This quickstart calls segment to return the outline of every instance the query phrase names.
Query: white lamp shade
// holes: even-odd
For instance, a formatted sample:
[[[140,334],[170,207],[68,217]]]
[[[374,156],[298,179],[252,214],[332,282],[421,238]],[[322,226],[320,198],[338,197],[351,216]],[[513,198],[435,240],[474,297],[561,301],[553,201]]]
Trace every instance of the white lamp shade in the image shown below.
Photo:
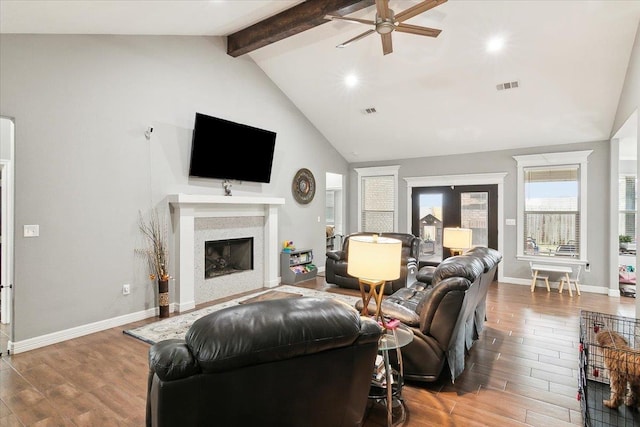
[[[375,281],[385,281],[398,279],[400,276],[402,245],[401,241],[396,239],[374,236],[353,236],[349,238],[348,256],[348,264],[347,271],[349,275],[363,279],[367,279]]]
[[[443,242],[443,246],[452,249],[466,249],[472,247],[472,230],[463,228],[445,228],[444,231]]]

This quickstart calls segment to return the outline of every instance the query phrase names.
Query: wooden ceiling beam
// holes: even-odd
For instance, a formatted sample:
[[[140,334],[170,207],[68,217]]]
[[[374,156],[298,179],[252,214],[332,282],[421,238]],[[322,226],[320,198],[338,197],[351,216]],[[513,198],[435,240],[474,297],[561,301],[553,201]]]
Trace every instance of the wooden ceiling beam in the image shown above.
[[[227,53],[231,56],[236,57],[292,36],[330,21],[323,18],[328,14],[344,16],[375,4],[375,0],[308,0],[293,7],[232,34],[227,37]]]

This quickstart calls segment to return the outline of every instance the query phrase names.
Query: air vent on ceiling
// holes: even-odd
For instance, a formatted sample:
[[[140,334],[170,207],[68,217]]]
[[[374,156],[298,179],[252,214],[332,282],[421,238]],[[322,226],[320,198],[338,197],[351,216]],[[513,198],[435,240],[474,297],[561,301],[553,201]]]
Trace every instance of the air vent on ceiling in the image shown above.
[[[519,82],[517,81],[513,81],[511,82],[507,82],[499,84],[496,87],[498,91],[517,88],[519,87]]]
[[[364,111],[365,114],[373,114],[377,112],[376,108],[374,107],[368,107],[370,108],[366,108]]]

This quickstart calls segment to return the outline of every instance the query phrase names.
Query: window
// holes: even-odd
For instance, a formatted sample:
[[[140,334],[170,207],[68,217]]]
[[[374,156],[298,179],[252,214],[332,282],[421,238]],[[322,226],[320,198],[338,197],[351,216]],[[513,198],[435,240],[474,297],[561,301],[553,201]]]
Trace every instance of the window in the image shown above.
[[[335,225],[335,203],[336,195],[334,190],[326,190],[326,198],[325,215],[326,225]]]
[[[558,260],[568,258],[586,260],[586,234],[581,224],[586,224],[586,196],[587,158],[591,151],[580,151],[578,152],[555,153],[521,156],[514,156],[518,167],[518,242],[517,256],[552,257]]]
[[[629,236],[631,243],[635,243],[636,217],[636,177],[621,175],[618,182],[618,201],[619,219],[618,223],[619,231],[619,236]]]
[[[355,169],[358,175],[358,231],[369,232],[392,232],[396,231],[398,227],[397,214],[397,192],[398,166],[390,166],[386,167],[358,168]]]

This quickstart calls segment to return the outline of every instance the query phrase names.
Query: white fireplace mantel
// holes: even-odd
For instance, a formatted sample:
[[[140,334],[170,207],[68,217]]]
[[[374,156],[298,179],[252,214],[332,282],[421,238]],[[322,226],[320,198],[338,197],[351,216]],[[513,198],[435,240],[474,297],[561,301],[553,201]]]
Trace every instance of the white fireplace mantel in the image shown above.
[[[175,288],[178,307],[179,312],[195,308],[195,285],[194,281],[195,261],[194,257],[195,227],[195,218],[254,216],[265,216],[264,229],[264,287],[274,287],[278,285],[278,206],[284,205],[284,198],[265,197],[229,196],[207,195],[193,195],[180,193],[167,196],[166,200],[170,207],[175,234],[174,249],[176,270],[175,275]]]

